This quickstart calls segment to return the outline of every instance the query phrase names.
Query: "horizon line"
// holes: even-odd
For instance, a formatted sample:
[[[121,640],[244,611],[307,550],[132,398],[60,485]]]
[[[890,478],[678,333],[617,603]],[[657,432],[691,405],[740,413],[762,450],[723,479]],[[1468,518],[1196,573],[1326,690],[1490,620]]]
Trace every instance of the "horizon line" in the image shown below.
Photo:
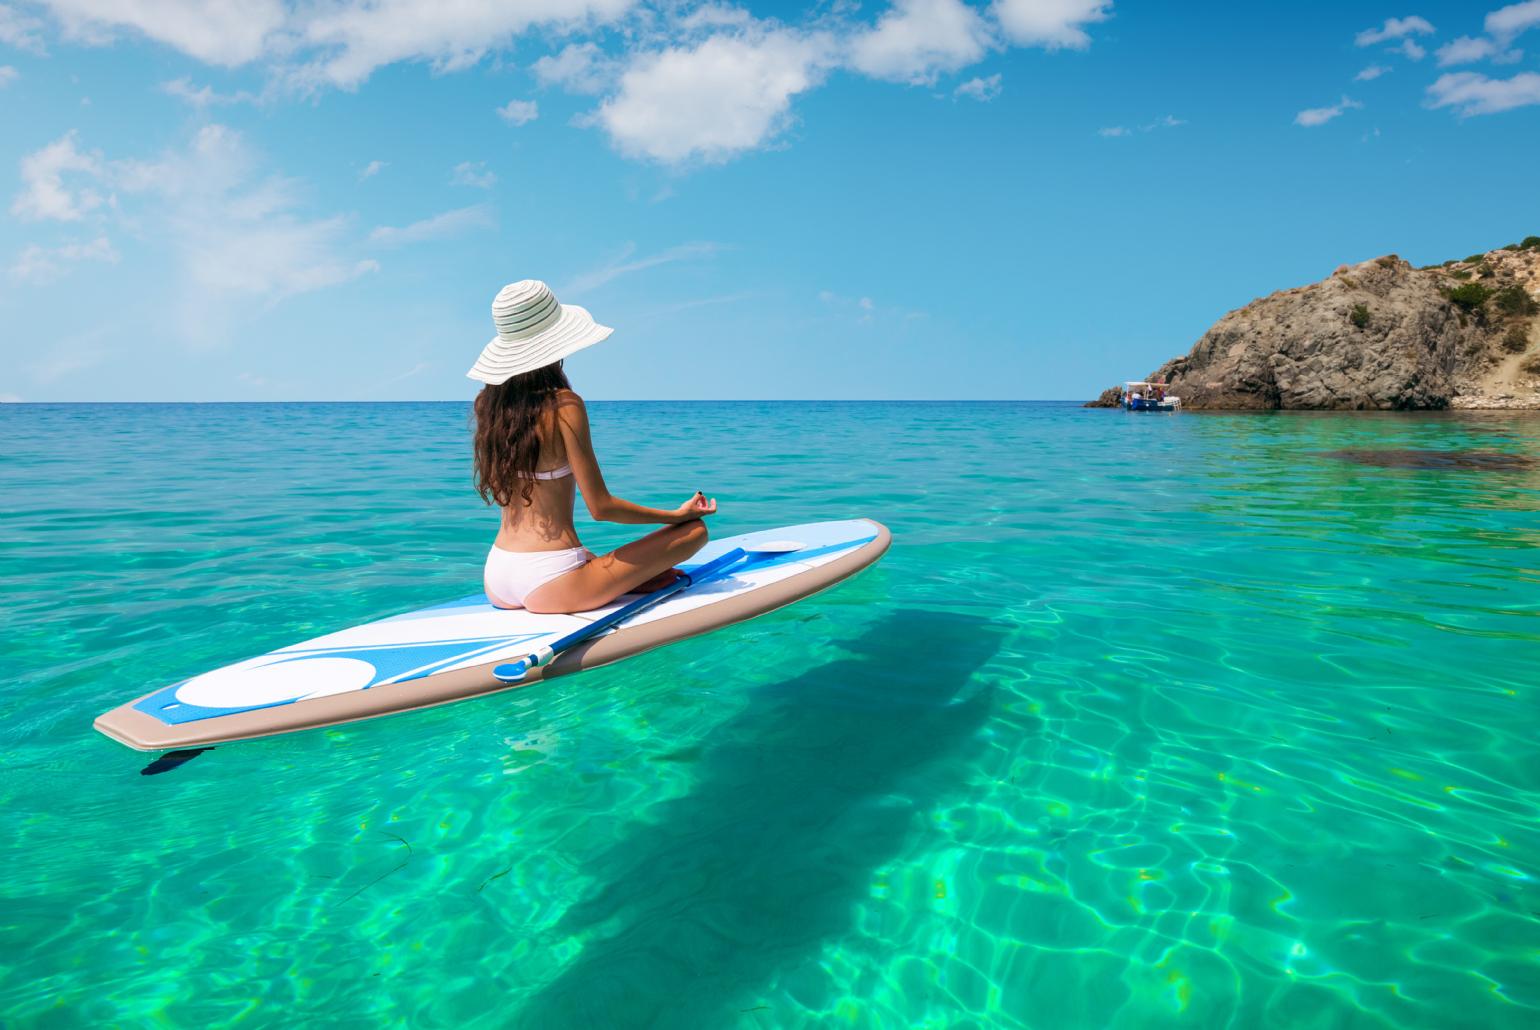
[[[653,398],[585,398],[585,402],[596,403],[823,403],[1085,403],[1077,398],[713,398],[709,399]],[[473,404],[473,397],[461,400],[428,399],[330,399],[202,400],[0,400],[0,406],[89,405],[129,405],[276,404],[421,404],[426,403]]]

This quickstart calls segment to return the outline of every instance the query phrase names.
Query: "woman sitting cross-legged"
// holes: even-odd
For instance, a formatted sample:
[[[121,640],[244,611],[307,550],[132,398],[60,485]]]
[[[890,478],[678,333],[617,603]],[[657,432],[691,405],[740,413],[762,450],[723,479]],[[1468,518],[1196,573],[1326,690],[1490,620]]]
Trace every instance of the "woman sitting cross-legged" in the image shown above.
[[[566,356],[606,339],[613,330],[595,323],[586,309],[559,303],[544,282],[526,280],[504,287],[492,305],[497,334],[467,375],[486,384],[474,403],[474,445],[477,488],[483,499],[501,507],[501,525],[485,565],[484,586],[492,605],[541,613],[568,613],[599,608],[623,594],[660,588],[676,578],[675,565],[697,552],[708,540],[703,518],[716,512],[716,503],[698,492],[679,507],[668,511],[636,504],[609,493],[593,450],[585,405],[569,384],[561,365]],[[597,558],[581,544],[572,519],[578,490],[593,519],[628,524],[661,524],[665,527]]]

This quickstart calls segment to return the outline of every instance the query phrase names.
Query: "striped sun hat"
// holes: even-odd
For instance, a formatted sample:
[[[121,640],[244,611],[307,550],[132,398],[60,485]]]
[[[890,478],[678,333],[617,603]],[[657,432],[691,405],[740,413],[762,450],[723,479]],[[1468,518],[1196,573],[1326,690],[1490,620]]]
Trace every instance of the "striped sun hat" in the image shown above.
[[[575,305],[561,305],[544,281],[523,280],[505,286],[494,299],[492,312],[497,334],[486,346],[467,377],[492,385],[498,385],[517,375],[551,364],[605,339],[613,332],[611,328],[597,324],[587,310]]]

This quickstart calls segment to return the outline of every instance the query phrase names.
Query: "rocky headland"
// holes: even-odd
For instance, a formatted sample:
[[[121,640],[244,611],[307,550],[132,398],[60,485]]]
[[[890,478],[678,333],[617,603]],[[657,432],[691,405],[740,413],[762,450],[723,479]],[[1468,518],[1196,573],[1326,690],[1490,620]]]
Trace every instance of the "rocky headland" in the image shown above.
[[[1540,237],[1529,237],[1519,244],[1435,266],[1416,268],[1393,254],[1342,267],[1320,282],[1277,292],[1224,315],[1185,356],[1168,361],[1148,378],[1166,382],[1185,408],[1231,410],[1309,409],[1322,410],[1391,410],[1465,408],[1540,408]],[[1114,390],[1088,406],[1115,404]]]

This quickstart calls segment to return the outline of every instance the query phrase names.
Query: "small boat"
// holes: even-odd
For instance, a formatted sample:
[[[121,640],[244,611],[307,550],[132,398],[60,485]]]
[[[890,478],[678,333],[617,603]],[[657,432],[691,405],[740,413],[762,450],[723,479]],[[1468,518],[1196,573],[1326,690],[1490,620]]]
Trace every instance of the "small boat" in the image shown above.
[[[1125,384],[1123,396],[1123,407],[1129,411],[1148,411],[1171,412],[1180,409],[1180,397],[1166,394],[1166,384],[1130,381]]]

